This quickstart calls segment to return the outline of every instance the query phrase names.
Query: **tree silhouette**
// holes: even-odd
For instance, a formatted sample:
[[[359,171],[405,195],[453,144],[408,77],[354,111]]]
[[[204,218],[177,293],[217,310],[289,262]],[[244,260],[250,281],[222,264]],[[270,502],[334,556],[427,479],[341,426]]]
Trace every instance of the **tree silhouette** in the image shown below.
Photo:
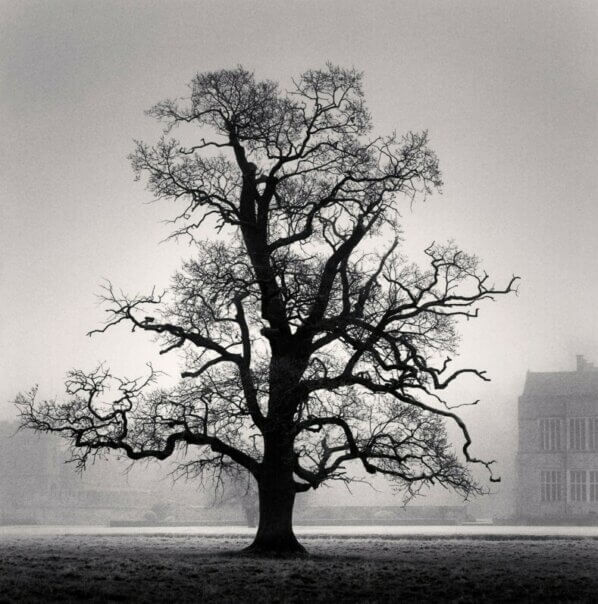
[[[191,82],[189,99],[161,101],[148,113],[165,124],[164,135],[154,147],[138,141],[131,159],[137,177],[146,177],[154,197],[179,203],[173,237],[190,236],[198,255],[183,264],[166,293],[129,296],[107,284],[103,295],[110,317],[99,333],[122,323],[156,335],[162,353],[180,351],[185,366],[180,383],[171,389],[152,387],[156,374],[138,380],[118,379],[102,366],[91,372],[72,371],[67,378],[65,402],[35,400],[35,391],[18,396],[22,425],[41,431],[58,432],[71,440],[75,457],[82,466],[94,454],[114,449],[135,460],[149,457],[165,459],[186,447],[184,471],[195,476],[246,469],[256,480],[259,493],[259,525],[252,552],[303,552],[293,533],[292,512],[296,495],[330,480],[351,480],[347,464],[356,461],[367,473],[385,475],[411,495],[425,484],[439,483],[466,495],[480,491],[467,462],[489,465],[470,454],[471,438],[464,422],[448,403],[443,393],[458,376],[470,373],[486,381],[485,372],[472,368],[452,369],[450,356],[456,348],[458,319],[477,317],[477,303],[514,290],[515,276],[502,289],[493,285],[474,257],[449,244],[428,246],[426,268],[411,265],[400,253],[399,203],[427,195],[442,185],[437,158],[428,145],[427,133],[372,137],[370,116],[365,105],[360,73],[329,65],[324,69],[306,71],[284,93],[274,81],[258,81],[243,68],[199,74]],[[455,421],[463,436],[462,456],[457,456],[448,443],[444,421]],[[185,145],[169,136],[175,127],[196,144]]]

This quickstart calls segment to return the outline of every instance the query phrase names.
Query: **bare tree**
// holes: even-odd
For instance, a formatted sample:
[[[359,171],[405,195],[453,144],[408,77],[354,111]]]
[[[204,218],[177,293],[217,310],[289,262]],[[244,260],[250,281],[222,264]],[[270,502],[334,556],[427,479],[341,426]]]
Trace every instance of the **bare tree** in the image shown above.
[[[217,497],[215,503],[219,505],[226,504],[238,505],[242,510],[248,527],[256,527],[259,514],[259,500],[256,482],[251,474],[245,471],[241,471],[228,476],[221,489],[215,488]]]
[[[40,431],[61,433],[70,440],[80,465],[99,452],[114,449],[135,460],[150,457],[165,459],[182,448],[189,449],[181,470],[198,477],[244,467],[257,481],[260,507],[259,526],[251,551],[303,552],[293,533],[292,512],[296,494],[333,480],[350,481],[349,462],[359,463],[366,473],[388,476],[410,495],[426,484],[438,483],[467,496],[483,489],[470,473],[468,462],[483,464],[491,472],[490,463],[472,457],[469,431],[442,393],[457,377],[468,373],[487,381],[486,372],[471,368],[451,369],[459,319],[477,317],[477,303],[514,290],[515,276],[503,287],[494,286],[474,258],[451,244],[428,246],[425,269],[408,263],[400,254],[399,206],[441,187],[437,157],[429,147],[426,133],[373,137],[359,72],[329,66],[303,73],[285,93],[272,81],[258,81],[243,68],[199,74],[191,82],[189,99],[162,101],[148,113],[165,124],[164,135],[154,147],[139,142],[130,159],[138,177],[145,176],[155,197],[180,203],[172,236],[189,236],[197,247],[197,257],[185,262],[164,294],[128,296],[107,285],[104,294],[109,318],[99,333],[122,323],[155,335],[163,353],[178,351],[186,364],[179,385],[170,389],[150,387],[156,376],[135,380],[116,379],[103,366],[90,373],[75,370],[68,375],[65,402],[35,400],[35,391],[17,397],[23,425]],[[444,421],[454,421],[463,434],[462,455],[456,456],[447,441]],[[177,126],[193,146],[169,137]]]

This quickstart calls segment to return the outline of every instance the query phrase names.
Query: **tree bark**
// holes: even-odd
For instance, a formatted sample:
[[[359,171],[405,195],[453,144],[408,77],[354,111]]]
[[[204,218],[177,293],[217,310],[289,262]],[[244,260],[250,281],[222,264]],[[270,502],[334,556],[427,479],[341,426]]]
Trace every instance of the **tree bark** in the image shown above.
[[[306,555],[306,550],[298,541],[293,530],[293,510],[296,494],[293,477],[292,460],[293,453],[292,444],[286,445],[274,438],[274,442],[266,440],[265,445],[264,458],[258,482],[259,498],[259,525],[254,541],[245,551],[262,555],[283,556]]]

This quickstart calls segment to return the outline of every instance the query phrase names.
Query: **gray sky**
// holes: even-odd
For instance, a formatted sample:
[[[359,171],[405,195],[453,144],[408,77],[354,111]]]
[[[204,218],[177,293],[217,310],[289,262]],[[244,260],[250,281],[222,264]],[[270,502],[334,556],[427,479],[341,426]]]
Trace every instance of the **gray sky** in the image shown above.
[[[157,244],[169,231],[159,223],[173,209],[161,204],[146,205],[151,196],[134,180],[126,158],[135,137],[155,141],[159,128],[142,112],[160,99],[186,94],[186,84],[196,72],[244,64],[263,77],[287,82],[291,76],[329,61],[364,70],[367,99],[379,132],[428,129],[445,177],[444,194],[404,210],[408,249],[421,250],[430,242],[454,238],[464,249],[477,253],[499,283],[516,273],[523,277],[519,295],[484,307],[481,318],[465,327],[461,361],[487,369],[494,382],[489,385],[465,381],[455,392],[469,399],[483,398],[483,406],[465,413],[472,420],[481,452],[500,455],[504,432],[512,433],[526,370],[572,369],[576,352],[598,361],[597,151],[598,147],[598,3],[535,1],[250,2],[15,1],[1,3],[0,47],[2,188],[0,232],[0,336],[0,417],[12,416],[11,397],[37,382],[47,397],[61,392],[65,372],[71,367],[91,368],[99,359],[134,376],[143,372],[145,360],[163,364],[143,337],[121,332],[89,339],[84,334],[101,321],[103,312],[94,296],[103,276],[132,292],[165,283],[181,257],[193,252],[184,245]]]

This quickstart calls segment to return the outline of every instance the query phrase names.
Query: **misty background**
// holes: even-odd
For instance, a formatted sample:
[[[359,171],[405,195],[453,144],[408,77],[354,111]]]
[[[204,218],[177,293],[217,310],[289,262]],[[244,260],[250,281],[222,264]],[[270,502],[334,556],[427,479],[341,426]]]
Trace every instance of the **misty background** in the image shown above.
[[[71,368],[90,369],[104,359],[116,375],[141,376],[147,361],[176,377],[176,358],[161,357],[149,337],[122,329],[88,339],[85,334],[102,322],[104,313],[96,296],[103,278],[132,293],[166,285],[181,259],[195,253],[186,243],[160,243],[171,231],[161,221],[174,215],[175,207],[157,201],[133,177],[127,158],[135,139],[155,141],[161,130],[143,112],[161,99],[187,95],[186,85],[195,73],[243,65],[257,74],[289,86],[291,77],[329,61],[364,71],[366,97],[377,133],[427,129],[443,173],[444,193],[412,206],[403,200],[404,253],[418,261],[428,243],[453,239],[464,249],[477,254],[494,280],[502,285],[515,273],[523,278],[518,294],[483,305],[479,319],[462,324],[459,365],[486,369],[492,383],[466,378],[452,388],[451,402],[482,402],[460,411],[471,427],[474,455],[497,459],[503,481],[483,503],[482,513],[507,515],[511,512],[517,432],[517,399],[522,391],[526,371],[574,370],[575,353],[598,362],[598,256],[596,252],[598,172],[598,5],[594,2],[537,1],[247,2],[172,1],[166,2],[42,2],[0,1],[1,204],[0,209],[0,420],[14,420],[14,395],[38,383],[42,397],[61,396],[65,373]],[[376,483],[377,492],[357,484],[352,499],[339,486],[316,493],[313,501],[355,504],[395,502],[388,486]],[[102,481],[146,486],[114,464],[92,470]],[[416,503],[453,504],[459,500],[442,491]]]

